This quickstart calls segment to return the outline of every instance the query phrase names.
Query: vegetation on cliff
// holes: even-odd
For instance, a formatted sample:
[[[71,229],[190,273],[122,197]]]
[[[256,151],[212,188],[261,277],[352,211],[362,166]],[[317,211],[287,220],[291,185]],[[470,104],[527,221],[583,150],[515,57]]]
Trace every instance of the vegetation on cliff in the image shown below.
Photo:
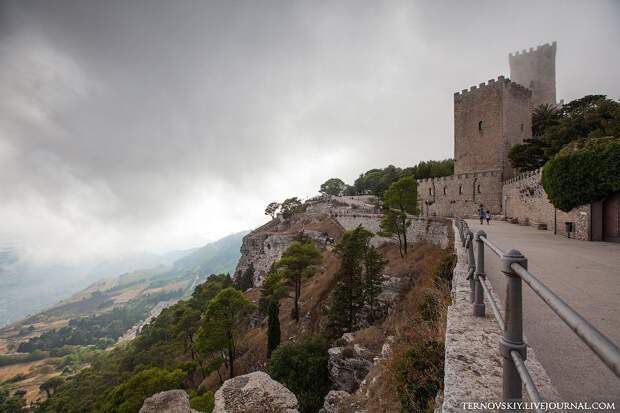
[[[201,321],[211,305],[212,315],[223,306],[224,297],[237,295],[226,291],[233,285],[229,275],[211,275],[206,282],[197,286],[190,299],[183,301],[163,310],[161,314],[142,330],[136,339],[127,344],[96,356],[89,367],[70,378],[56,390],[52,397],[39,406],[38,412],[90,412],[119,411],[136,412],[145,398],[156,392],[180,387],[195,393],[195,397],[204,397],[204,392],[197,389],[205,376],[220,369],[229,354],[222,354],[222,332],[236,325],[229,317],[218,326],[212,341],[199,339],[199,330],[207,320]],[[202,330],[203,338],[209,333]],[[221,293],[219,300],[212,301]]]
[[[620,191],[620,138],[613,138],[594,138],[575,141],[563,148],[559,153],[546,163],[543,169],[542,184],[551,202],[558,208],[567,212],[577,206],[598,201],[616,191]]]
[[[338,338],[344,333],[358,328],[361,321],[359,315],[366,304],[370,307],[369,319],[374,319],[374,307],[376,300],[382,289],[383,271],[386,263],[382,256],[370,243],[373,234],[360,226],[354,230],[344,232],[341,241],[334,247],[334,253],[340,258],[340,266],[335,275],[336,281],[333,296],[333,302],[329,310],[328,335],[333,338]]]
[[[296,395],[299,402],[300,413],[312,413],[317,411],[322,407],[324,398],[330,388],[331,383],[329,378],[328,365],[328,341],[320,335],[308,335],[299,343],[286,343],[280,346],[273,354],[268,365],[268,372],[272,378],[282,383]]]

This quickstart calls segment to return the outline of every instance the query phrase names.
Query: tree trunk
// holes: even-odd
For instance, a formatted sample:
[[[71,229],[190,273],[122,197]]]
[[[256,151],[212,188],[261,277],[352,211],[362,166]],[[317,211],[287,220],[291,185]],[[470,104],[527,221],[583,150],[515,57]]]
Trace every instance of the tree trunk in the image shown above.
[[[296,280],[295,283],[295,289],[294,304],[293,317],[296,322],[299,322],[299,301],[301,286],[301,280]]]
[[[406,212],[405,212],[401,210],[403,215],[402,216],[403,239],[404,253],[406,256],[407,254],[407,234],[406,236],[407,229],[406,222],[407,218],[406,216]]]
[[[231,346],[230,345],[228,349],[229,365],[229,378],[234,378],[234,348]]]

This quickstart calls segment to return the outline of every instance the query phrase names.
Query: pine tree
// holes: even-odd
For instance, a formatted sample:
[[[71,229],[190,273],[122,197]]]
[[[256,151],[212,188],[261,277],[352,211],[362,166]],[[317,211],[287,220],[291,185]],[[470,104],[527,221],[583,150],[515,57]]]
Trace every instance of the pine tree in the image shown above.
[[[283,276],[288,280],[294,291],[294,306],[292,314],[292,318],[297,322],[299,321],[299,299],[301,295],[301,287],[303,278],[310,277],[315,272],[316,266],[322,261],[322,255],[315,245],[312,241],[305,242],[293,241],[283,254],[281,259],[275,264],[278,269],[282,271]]]
[[[254,263],[250,263],[247,269],[242,273],[238,274],[235,280],[235,287],[241,291],[245,291],[253,287],[254,283],[253,278],[254,278],[255,270],[253,264]]]
[[[374,315],[376,300],[382,290],[382,286],[384,279],[383,272],[387,263],[387,262],[380,253],[374,246],[370,246],[367,250],[365,260],[365,272],[364,283],[365,301],[369,308],[369,321],[374,322]]]
[[[268,315],[267,348],[267,358],[269,358],[274,350],[279,346],[281,338],[281,334],[279,318],[279,312],[280,300],[286,296],[286,288],[282,281],[282,274],[278,272],[273,265],[271,269],[266,277],[261,288],[261,296],[259,302],[260,310]]]
[[[334,249],[335,254],[340,258],[341,263],[336,275],[336,284],[332,304],[329,315],[328,329],[333,337],[337,337],[344,332],[353,330],[356,324],[357,315],[364,304],[363,268],[364,258],[372,233],[359,226],[354,230],[345,232],[341,240]]]

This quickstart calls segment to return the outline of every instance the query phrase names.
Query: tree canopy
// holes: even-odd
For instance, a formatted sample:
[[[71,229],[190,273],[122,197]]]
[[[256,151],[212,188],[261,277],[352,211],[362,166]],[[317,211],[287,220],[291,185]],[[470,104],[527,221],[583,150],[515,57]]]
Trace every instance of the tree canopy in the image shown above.
[[[304,208],[302,202],[296,197],[291,197],[282,202],[280,208],[283,218],[287,219],[291,217],[297,213],[303,212]]]
[[[390,165],[382,169],[372,169],[360,175],[355,181],[351,191],[358,195],[371,194],[383,199],[383,194],[392,183],[405,176],[412,176],[418,179],[446,176],[452,175],[454,170],[452,159],[437,161],[423,161],[414,166],[403,169]]]
[[[383,235],[398,237],[401,256],[406,255],[408,251],[407,230],[410,225],[408,214],[418,214],[417,184],[414,176],[406,176],[391,184],[384,194],[384,217],[380,225]]]
[[[323,405],[323,399],[328,392],[331,384],[328,369],[328,343],[322,336],[313,335],[305,337],[300,343],[287,343],[280,346],[273,354],[268,364],[268,370],[271,377],[284,384],[298,397],[300,413],[312,413],[318,411]]]
[[[545,105],[537,108],[534,112],[532,118],[534,139],[527,140],[524,144],[512,147],[509,153],[509,158],[513,167],[521,171],[533,170],[541,167],[558,153],[562,147],[574,141],[587,138],[598,138],[608,136],[620,137],[620,103],[603,95],[589,95],[570,102],[560,108]]]
[[[347,188],[347,186],[341,179],[337,178],[331,178],[326,181],[320,186],[320,192],[327,195],[335,196],[339,196],[343,195]]]
[[[299,321],[299,299],[301,295],[301,286],[303,278],[309,277],[314,274],[315,268],[322,260],[322,254],[310,239],[305,241],[293,241],[289,247],[284,252],[280,260],[275,264],[277,268],[283,271],[284,277],[288,280],[294,291],[294,304],[292,316],[295,321]]]
[[[577,206],[598,201],[611,194],[620,190],[620,138],[613,138],[598,138],[575,141],[564,148],[552,159],[547,162],[543,169],[542,184],[550,200],[554,206],[566,212]]]
[[[223,355],[229,371],[229,378],[234,377],[234,364],[236,357],[236,348],[238,336],[242,329],[249,321],[248,315],[255,310],[255,306],[238,290],[233,288],[226,288],[219,292],[213,299],[209,301],[205,314],[201,323],[201,329],[199,333],[203,339],[201,341],[207,350],[219,350]]]
[[[269,215],[273,220],[281,206],[281,204],[277,202],[272,202],[267,205],[267,206],[265,210],[265,215]]]

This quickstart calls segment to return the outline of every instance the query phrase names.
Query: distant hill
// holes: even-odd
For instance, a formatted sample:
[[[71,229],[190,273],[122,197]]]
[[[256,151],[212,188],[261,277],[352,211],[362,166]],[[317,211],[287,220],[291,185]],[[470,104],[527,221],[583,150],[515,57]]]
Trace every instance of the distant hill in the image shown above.
[[[191,252],[187,255],[175,261],[173,265],[176,269],[196,271],[203,273],[232,273],[240,257],[240,248],[243,237],[250,231],[245,231],[233,234],[206,245]]]

